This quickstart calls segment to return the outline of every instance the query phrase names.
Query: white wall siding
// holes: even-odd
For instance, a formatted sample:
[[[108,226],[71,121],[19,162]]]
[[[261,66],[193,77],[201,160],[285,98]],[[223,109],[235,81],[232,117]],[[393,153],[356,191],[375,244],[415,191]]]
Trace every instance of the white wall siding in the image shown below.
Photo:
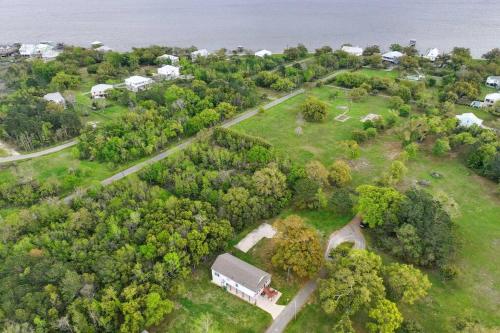
[[[253,300],[257,295],[258,294],[241,285],[237,283],[230,278],[223,275],[213,270],[212,271],[212,282],[224,288],[228,285],[249,297]]]

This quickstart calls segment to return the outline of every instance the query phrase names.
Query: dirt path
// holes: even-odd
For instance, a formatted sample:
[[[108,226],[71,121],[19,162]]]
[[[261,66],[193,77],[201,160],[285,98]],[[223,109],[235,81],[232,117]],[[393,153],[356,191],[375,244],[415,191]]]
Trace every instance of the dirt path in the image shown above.
[[[26,154],[21,154],[4,157],[0,158],[0,164],[3,164],[18,161],[35,158],[39,157],[53,153],[58,152],[69,147],[73,146],[77,144],[77,140],[74,140],[69,142],[37,152]]]

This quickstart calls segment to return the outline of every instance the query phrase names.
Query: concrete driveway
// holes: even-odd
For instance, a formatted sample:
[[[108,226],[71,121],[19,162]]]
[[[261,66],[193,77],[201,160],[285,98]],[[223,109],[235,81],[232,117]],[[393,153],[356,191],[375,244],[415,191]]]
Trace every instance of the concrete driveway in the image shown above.
[[[366,249],[366,243],[360,229],[361,217],[356,216],[345,226],[341,229],[331,234],[328,243],[327,248],[325,252],[325,258],[328,259],[328,256],[331,250],[332,249],[345,242],[353,242],[355,249]]]
[[[267,223],[262,223],[259,227],[255,229],[242,239],[235,247],[245,253],[247,252],[256,244],[263,238],[272,238],[276,235],[276,230],[272,226]]]

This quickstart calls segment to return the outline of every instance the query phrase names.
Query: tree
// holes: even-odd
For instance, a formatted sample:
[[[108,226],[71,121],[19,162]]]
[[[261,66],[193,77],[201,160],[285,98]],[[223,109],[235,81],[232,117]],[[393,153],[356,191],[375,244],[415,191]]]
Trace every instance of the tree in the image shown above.
[[[286,176],[274,165],[256,171],[252,177],[254,184],[256,192],[260,195],[268,197],[273,197],[277,199],[281,199],[287,197],[288,193],[286,181]]]
[[[334,189],[331,195],[329,202],[329,206],[331,210],[338,214],[342,215],[346,215],[352,213],[353,203],[349,190],[342,188],[337,188],[339,189]]]
[[[489,62],[495,62],[499,63],[500,61],[500,50],[499,48],[495,48],[482,55],[482,58],[486,59]]]
[[[395,301],[401,301],[408,304],[413,304],[427,295],[427,291],[431,288],[431,284],[427,276],[419,270],[410,265],[394,263],[383,268],[385,285],[391,299]]]
[[[395,303],[385,299],[382,299],[377,302],[375,307],[369,311],[368,315],[373,321],[368,323],[367,326],[368,330],[373,333],[391,333],[400,327],[403,321],[403,318],[397,307]]]
[[[384,298],[385,290],[382,279],[379,275],[382,263],[381,258],[376,254],[363,250],[352,249],[345,257],[341,257],[334,261],[327,263],[327,278],[319,280],[319,296],[323,310],[328,314],[345,314],[349,317],[362,308],[369,308],[377,301]]]
[[[356,102],[360,101],[365,97],[366,97],[368,93],[367,90],[361,87],[356,87],[358,88],[353,88],[349,93],[349,98]]]
[[[234,187],[229,189],[227,193],[224,194],[221,199],[221,211],[220,215],[229,220],[231,224],[236,230],[240,230],[247,224],[252,223],[255,219],[252,208],[250,205],[250,194],[248,190],[242,187]]]
[[[76,87],[80,81],[80,79],[78,76],[66,74],[65,72],[59,72],[52,78],[50,86],[51,85],[55,90],[67,90]]]
[[[397,96],[391,96],[389,100],[389,106],[391,109],[398,110],[405,104],[404,100],[401,97]]]
[[[387,218],[391,218],[397,213],[399,205],[404,198],[404,196],[394,189],[385,187],[379,187],[371,185],[361,185],[356,190],[359,194],[358,206],[357,207],[358,211],[362,216],[364,221],[368,223],[371,228],[382,225]]]
[[[414,143],[409,143],[411,144],[406,145],[404,149],[404,151],[408,154],[408,158],[411,159],[415,159],[417,156],[418,151],[419,147],[418,144]]]
[[[330,166],[329,171],[328,178],[331,184],[338,187],[343,187],[349,184],[352,180],[351,169],[349,165],[345,161],[341,160],[337,160]]]
[[[164,317],[174,309],[174,305],[171,301],[167,299],[163,299],[159,293],[155,292],[151,292],[146,296],[145,303],[146,308],[144,312],[145,320],[145,324],[147,327],[159,324]]]
[[[327,105],[323,102],[316,98],[311,96],[306,99],[300,106],[299,109],[302,114],[307,121],[313,122],[317,122],[325,120],[327,116]]]
[[[302,209],[314,209],[320,207],[320,203],[318,200],[318,194],[321,188],[318,182],[307,178],[300,178],[295,182],[294,189],[294,201],[297,208]]]
[[[363,56],[370,56],[374,54],[378,54],[381,53],[380,48],[378,45],[371,45],[373,46],[368,46],[364,49],[363,54]]]
[[[295,215],[291,215],[286,218],[275,223],[277,231],[275,252],[272,258],[273,265],[288,272],[292,271],[298,276],[302,278],[314,276],[319,270],[321,266],[323,258],[322,248],[319,235],[314,229],[307,227],[299,216]]]
[[[320,162],[315,160],[308,162],[305,167],[305,171],[308,178],[318,183],[320,186],[324,186],[328,184],[328,181],[329,173],[325,166]]]
[[[444,155],[451,150],[450,143],[449,145],[449,140],[446,138],[439,138],[441,139],[437,139],[433,147],[432,151],[434,155],[438,156],[442,156]]]

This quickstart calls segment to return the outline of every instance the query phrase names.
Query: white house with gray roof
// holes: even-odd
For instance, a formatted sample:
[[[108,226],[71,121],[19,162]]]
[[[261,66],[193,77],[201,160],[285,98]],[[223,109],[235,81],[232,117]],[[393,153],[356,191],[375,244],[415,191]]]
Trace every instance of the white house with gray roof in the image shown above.
[[[264,271],[243,261],[227,252],[218,256],[211,268],[212,272],[212,282],[221,287],[241,297],[250,302],[255,304],[258,296],[262,293],[264,289],[270,285],[271,281],[271,275]]]
[[[489,76],[486,81],[486,85],[493,88],[499,88],[500,90],[500,76]]]

